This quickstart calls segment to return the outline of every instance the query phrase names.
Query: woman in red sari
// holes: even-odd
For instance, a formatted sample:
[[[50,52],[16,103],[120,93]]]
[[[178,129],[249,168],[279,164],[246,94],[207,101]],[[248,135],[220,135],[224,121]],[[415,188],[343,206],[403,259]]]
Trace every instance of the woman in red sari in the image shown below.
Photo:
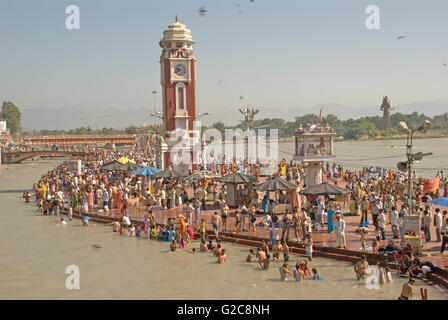
[[[88,194],[88,210],[90,213],[93,209],[94,203],[94,194],[92,190],[90,190]]]

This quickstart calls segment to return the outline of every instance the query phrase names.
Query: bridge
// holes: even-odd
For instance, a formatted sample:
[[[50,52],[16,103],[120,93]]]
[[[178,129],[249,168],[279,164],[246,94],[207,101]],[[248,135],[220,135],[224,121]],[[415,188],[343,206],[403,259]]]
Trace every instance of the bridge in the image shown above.
[[[127,135],[78,135],[56,136],[21,136],[14,138],[16,144],[34,146],[41,146],[64,145],[83,145],[87,144],[100,145],[110,144],[121,145],[132,145],[136,144],[137,140],[137,135],[133,134]]]
[[[88,155],[84,152],[68,151],[54,151],[48,150],[50,151],[30,151],[8,152],[2,152],[2,163],[8,164],[15,163],[20,163],[25,160],[31,158],[38,156],[41,157],[65,157],[78,158]]]

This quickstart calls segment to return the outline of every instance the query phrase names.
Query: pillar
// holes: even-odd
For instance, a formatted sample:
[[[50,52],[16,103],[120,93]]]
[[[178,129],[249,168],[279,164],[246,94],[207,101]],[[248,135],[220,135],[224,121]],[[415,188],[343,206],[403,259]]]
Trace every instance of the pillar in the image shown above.
[[[322,167],[322,162],[318,161],[314,161],[312,162],[308,162],[307,171],[307,178],[306,182],[308,186],[308,187],[322,183],[322,172],[321,165]],[[310,180],[309,184],[308,182],[309,178]]]

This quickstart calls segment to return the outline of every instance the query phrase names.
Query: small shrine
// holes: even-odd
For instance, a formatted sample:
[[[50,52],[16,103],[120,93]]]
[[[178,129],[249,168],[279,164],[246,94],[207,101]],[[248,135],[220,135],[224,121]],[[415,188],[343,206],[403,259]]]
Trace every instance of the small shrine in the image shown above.
[[[334,150],[334,138],[336,134],[328,124],[324,125],[320,124],[308,124],[303,128],[301,123],[295,131],[295,153],[293,158],[294,160],[303,162],[307,168],[307,185],[310,186],[316,185],[322,183],[322,167],[324,161],[333,161],[336,157]]]

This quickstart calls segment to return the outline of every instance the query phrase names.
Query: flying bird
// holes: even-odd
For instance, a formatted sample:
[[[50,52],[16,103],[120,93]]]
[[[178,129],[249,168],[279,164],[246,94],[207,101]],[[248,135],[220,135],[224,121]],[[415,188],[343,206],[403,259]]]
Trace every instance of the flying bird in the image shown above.
[[[442,65],[446,67],[448,65],[446,63],[442,64]]]
[[[240,96],[240,100],[244,99],[244,97],[242,96]]]
[[[202,17],[204,17],[206,15],[207,11],[206,7],[200,7],[198,11],[199,11],[199,15]]]
[[[402,39],[406,38],[406,36],[398,36],[397,39]]]
[[[218,83],[221,84],[222,82],[222,80],[219,80]]]

